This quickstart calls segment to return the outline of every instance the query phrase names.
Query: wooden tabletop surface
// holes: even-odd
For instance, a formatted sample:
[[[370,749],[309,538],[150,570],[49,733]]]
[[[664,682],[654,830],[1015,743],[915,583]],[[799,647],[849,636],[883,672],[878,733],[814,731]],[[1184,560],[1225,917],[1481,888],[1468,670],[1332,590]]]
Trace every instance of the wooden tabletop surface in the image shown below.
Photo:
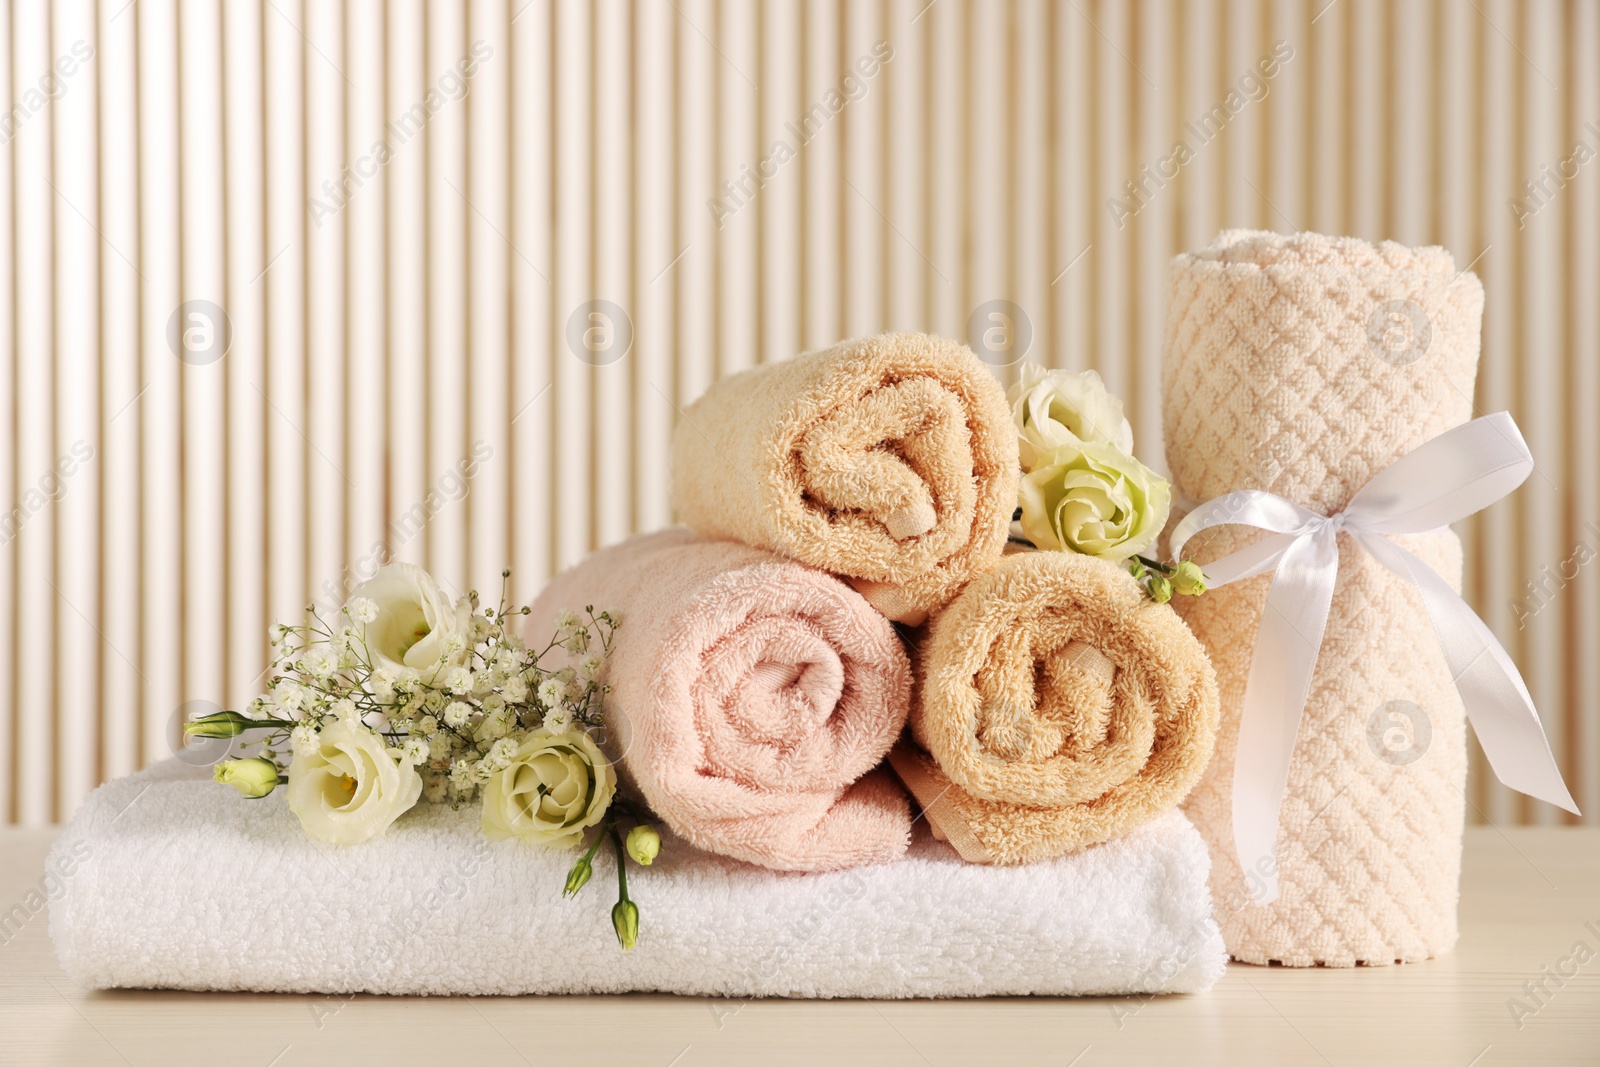
[[[55,962],[43,913],[0,933],[0,1064],[179,1065],[437,1064],[692,1067],[709,1064],[870,1063],[873,1067],[1014,1064],[1090,1067],[1099,1064],[1436,1064],[1448,1067],[1600,1063],[1600,829],[1478,828],[1468,830],[1462,892],[1460,945],[1447,957],[1405,967],[1301,970],[1233,965],[1210,994],[1177,997],[884,1002],[735,1001],[653,995],[619,997],[407,998],[84,991],[64,976]],[[51,831],[0,830],[0,913],[39,886]]]

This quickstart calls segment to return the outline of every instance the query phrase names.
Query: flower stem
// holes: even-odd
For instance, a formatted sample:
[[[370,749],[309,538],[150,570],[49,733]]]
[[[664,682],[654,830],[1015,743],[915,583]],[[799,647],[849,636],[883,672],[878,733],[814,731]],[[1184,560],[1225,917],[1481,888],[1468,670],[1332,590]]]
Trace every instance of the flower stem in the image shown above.
[[[616,856],[619,887],[619,902],[626,904],[629,900],[626,879],[626,855],[622,838],[618,832],[614,821],[608,821],[605,828],[606,833],[612,840]]]
[[[614,831],[615,824],[614,820],[607,820],[603,825],[600,832],[589,848],[584,858],[591,862],[608,835]]]

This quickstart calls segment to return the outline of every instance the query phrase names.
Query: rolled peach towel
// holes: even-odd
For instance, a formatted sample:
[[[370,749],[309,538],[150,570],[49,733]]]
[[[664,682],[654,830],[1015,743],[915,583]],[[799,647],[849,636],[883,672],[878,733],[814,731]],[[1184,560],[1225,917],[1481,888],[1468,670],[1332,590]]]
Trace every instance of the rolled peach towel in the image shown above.
[[[741,544],[703,539],[682,528],[641,536],[593,555],[548,584],[525,619],[529,636],[549,634],[563,609],[613,609],[621,616],[605,671],[605,752],[617,765],[622,789],[644,801],[673,831],[703,850],[782,870],[828,870],[898,859],[909,845],[910,804],[891,774],[877,768],[906,721],[910,690],[910,662],[891,624],[845,583],[811,567]]]
[[[1052,858],[1115,837],[1175,807],[1198,781],[1212,753],[1219,716],[1218,692],[1212,667],[1202,647],[1170,607],[1152,602],[1121,566],[1060,550],[1011,553],[933,619],[914,645],[917,685],[910,722],[915,745],[904,743],[891,754],[891,763],[921,804],[933,830],[972,863],[1016,864]]]
[[[700,533],[764,547],[849,579],[883,614],[916,625],[1001,556],[1017,495],[1018,445],[1002,387],[984,364],[960,343],[926,335],[897,334],[852,341],[719,380],[689,408],[673,434],[672,502],[678,516]]]

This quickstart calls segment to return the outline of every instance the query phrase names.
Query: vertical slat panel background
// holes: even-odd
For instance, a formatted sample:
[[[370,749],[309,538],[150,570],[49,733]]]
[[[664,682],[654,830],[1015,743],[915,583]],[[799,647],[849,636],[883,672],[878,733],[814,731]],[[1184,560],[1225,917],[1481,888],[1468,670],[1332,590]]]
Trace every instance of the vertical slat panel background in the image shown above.
[[[94,783],[170,754],[184,702],[242,703],[259,687],[269,621],[336,605],[383,558],[424,562],[452,587],[494,595],[506,564],[519,599],[592,548],[669,523],[667,442],[684,409],[716,376],[880,328],[928,329],[966,340],[985,301],[1014,303],[1032,329],[1031,359],[1099,370],[1127,398],[1144,452],[1159,461],[1159,373],[1169,257],[1229,227],[1305,228],[1448,246],[1489,288],[1477,411],[1514,411],[1541,464],[1518,498],[1465,523],[1468,594],[1523,667],[1587,820],[1600,819],[1600,430],[1600,16],[1593,5],[1550,0],[1225,0],[1047,3],[1036,0],[599,0],[43,0],[0,4],[0,338],[0,821],[41,824],[66,818]],[[1474,749],[1473,818],[1549,823],[1566,817],[1499,787]],[[222,309],[226,355],[183,348],[199,300]]]

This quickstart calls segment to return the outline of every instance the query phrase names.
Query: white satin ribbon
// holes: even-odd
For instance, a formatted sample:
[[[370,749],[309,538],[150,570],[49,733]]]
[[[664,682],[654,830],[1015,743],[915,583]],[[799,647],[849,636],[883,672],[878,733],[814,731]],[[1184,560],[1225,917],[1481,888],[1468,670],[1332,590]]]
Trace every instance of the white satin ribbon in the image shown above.
[[[1338,533],[1349,534],[1384,566],[1413,584],[1420,593],[1475,732],[1497,777],[1510,788],[1577,813],[1522,677],[1492,632],[1436,572],[1388,537],[1437,529],[1485,508],[1517,488],[1533,471],[1533,458],[1509,412],[1474,419],[1427,442],[1376,474],[1338,514],[1325,517],[1264,490],[1242,490],[1200,504],[1177,525],[1171,539],[1172,556],[1180,559],[1185,542],[1204,529],[1224,525],[1252,525],[1274,535],[1203,567],[1211,587],[1273,571],[1244,697],[1234,769],[1232,819],[1238,860],[1248,877],[1259,878],[1264,890],[1257,905],[1277,899],[1276,836],[1295,741],[1323,638],[1338,573]]]

